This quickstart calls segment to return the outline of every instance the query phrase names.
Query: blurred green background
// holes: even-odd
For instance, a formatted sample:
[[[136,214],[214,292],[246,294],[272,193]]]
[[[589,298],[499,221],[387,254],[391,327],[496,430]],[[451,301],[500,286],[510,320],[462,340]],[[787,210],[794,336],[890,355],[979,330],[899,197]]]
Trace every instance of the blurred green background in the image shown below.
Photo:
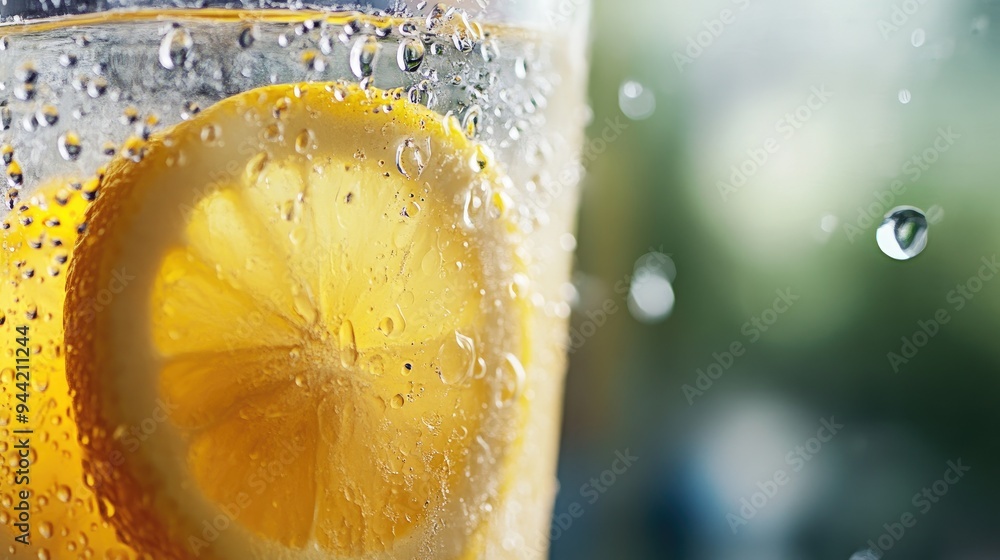
[[[590,148],[580,219],[572,347],[551,558],[803,559],[936,558],[977,560],[1000,557],[1000,437],[1000,376],[1000,276],[994,281],[1000,234],[996,180],[1000,146],[998,1],[886,0],[594,0]],[[874,234],[886,211],[905,204],[925,210],[930,221],[927,250],[910,261],[894,261],[880,251]],[[603,143],[602,134],[621,129],[618,137]]]

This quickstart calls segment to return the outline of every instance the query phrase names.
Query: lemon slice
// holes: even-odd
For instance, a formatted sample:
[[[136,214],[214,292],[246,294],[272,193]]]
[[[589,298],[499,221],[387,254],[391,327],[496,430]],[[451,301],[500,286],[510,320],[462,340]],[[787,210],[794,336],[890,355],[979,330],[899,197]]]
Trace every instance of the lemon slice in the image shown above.
[[[526,310],[511,281],[525,265],[516,259],[517,233],[506,213],[507,184],[484,149],[466,139],[455,122],[386,92],[333,84],[269,86],[232,97],[145,144],[133,143],[109,167],[71,269],[66,307],[67,362],[88,463],[98,494],[117,511],[112,520],[128,542],[158,558],[446,558],[459,556],[485,521],[476,513],[501,486],[502,463],[518,413],[511,393],[523,371]]]

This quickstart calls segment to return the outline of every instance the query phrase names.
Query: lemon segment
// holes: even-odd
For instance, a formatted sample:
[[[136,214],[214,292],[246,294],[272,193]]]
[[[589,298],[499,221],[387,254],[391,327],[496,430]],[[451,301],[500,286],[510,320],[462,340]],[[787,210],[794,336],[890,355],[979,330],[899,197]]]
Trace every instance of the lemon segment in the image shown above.
[[[87,464],[99,495],[116,508],[115,525],[130,544],[159,558],[455,558],[486,519],[467,515],[497,497],[506,447],[517,428],[518,406],[502,407],[505,363],[525,358],[526,305],[510,295],[511,280],[524,266],[514,257],[519,235],[502,208],[506,182],[485,153],[459,132],[455,122],[389,93],[329,83],[271,86],[231,97],[141,146],[141,158],[118,158],[109,166],[70,274],[66,324],[69,372],[82,431],[88,429]],[[81,311],[114,278],[127,278],[127,287],[94,313]],[[125,449],[120,426],[149,425],[136,449]],[[124,456],[124,465],[107,468],[114,453]]]

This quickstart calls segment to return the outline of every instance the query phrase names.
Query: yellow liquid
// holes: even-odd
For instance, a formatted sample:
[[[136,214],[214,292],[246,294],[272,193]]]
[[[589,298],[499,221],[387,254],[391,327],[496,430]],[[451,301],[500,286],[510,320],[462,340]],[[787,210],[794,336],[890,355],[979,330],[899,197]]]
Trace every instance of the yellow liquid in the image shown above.
[[[72,249],[90,197],[89,184],[55,179],[60,176],[87,177],[108,158],[100,153],[108,141],[121,151],[144,123],[155,131],[219,99],[227,88],[205,94],[205,81],[189,82],[216,62],[244,90],[266,81],[353,79],[353,69],[323,47],[321,33],[295,35],[307,17],[256,13],[174,12],[170,21],[181,21],[195,39],[226,37],[236,63],[225,68],[227,53],[200,52],[200,59],[168,51],[168,58],[182,66],[192,59],[199,61],[182,77],[163,69],[158,24],[142,13],[31,26],[11,35],[12,60],[35,67],[42,76],[35,82],[36,96],[11,105],[16,133],[4,138],[14,152],[8,174],[19,170],[25,179],[13,208],[4,218],[3,241],[0,343],[0,450],[3,456],[0,549],[16,558],[132,558],[140,556],[114,530],[115,506],[93,492],[93,476],[84,467],[64,361],[63,304]],[[548,519],[555,489],[554,469],[564,363],[563,342],[568,307],[558,294],[568,276],[570,253],[559,245],[571,230],[576,197],[572,175],[580,131],[582,63],[578,45],[561,37],[542,38],[523,30],[491,29],[490,35],[500,46],[490,63],[505,71],[487,79],[501,82],[493,94],[509,101],[482,101],[478,119],[468,104],[456,101],[455,76],[436,74],[416,78],[403,72],[374,79],[380,87],[403,87],[407,95],[439,112],[455,112],[475,139],[492,148],[514,184],[512,204],[525,219],[527,235],[519,249],[530,263],[522,296],[532,304],[530,359],[519,391],[525,414],[503,455],[502,497],[481,502],[488,509],[470,513],[487,524],[479,537],[459,544],[464,557],[529,558],[545,556]],[[137,57],[129,66],[155,68],[156,86],[126,83],[127,68],[106,67],[104,76],[79,76],[87,52],[69,46],[81,38],[96,50],[106,41],[106,48],[93,59],[122,52],[130,40]],[[17,422],[16,356],[22,327],[27,327],[30,374],[27,424]],[[69,67],[36,58],[29,43],[18,56],[19,41],[30,43],[39,38],[64,43],[65,53],[77,50],[77,62]],[[30,485],[18,484],[15,430],[31,428]],[[30,490],[31,524],[30,546],[17,542],[16,490]],[[46,80],[57,99],[58,124],[31,128],[20,119],[44,109]],[[470,55],[446,43],[439,54],[427,51],[424,69],[476,56],[474,70],[484,63],[479,49]],[[53,146],[67,147],[59,132],[81,135],[82,154],[76,158],[57,157]],[[258,57],[269,62],[240,67],[246,29],[252,29]],[[84,126],[98,116],[122,121],[122,127]],[[333,36],[351,16],[326,16]],[[278,49],[284,35],[302,43],[293,52]],[[130,428],[137,440],[147,435],[141,423]],[[532,82],[531,88],[514,80]]]

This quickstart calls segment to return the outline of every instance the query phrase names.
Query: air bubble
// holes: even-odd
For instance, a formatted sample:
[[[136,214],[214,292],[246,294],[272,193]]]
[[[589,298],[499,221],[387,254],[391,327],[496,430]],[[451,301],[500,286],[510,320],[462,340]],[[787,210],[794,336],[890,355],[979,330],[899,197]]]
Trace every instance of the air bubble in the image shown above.
[[[108,84],[107,80],[102,77],[98,77],[88,82],[86,87],[88,95],[92,98],[98,98],[104,95],[107,89]]]
[[[413,139],[407,139],[402,142],[397,150],[396,159],[397,169],[406,177],[410,179],[416,179],[420,177],[426,166],[426,164],[423,153]]]
[[[246,49],[251,47],[254,43],[257,37],[257,28],[253,25],[248,25],[241,30],[238,39],[238,43],[240,47]]]
[[[379,51],[380,46],[375,37],[369,36],[365,36],[357,39],[351,50],[350,57],[350,66],[352,71],[357,78],[362,79],[371,77],[373,73],[375,60]]]
[[[397,62],[400,69],[406,72],[414,72],[419,68],[424,59],[425,53],[425,48],[422,42],[417,39],[409,38],[400,43],[397,53]]]
[[[309,150],[313,142],[313,136],[311,131],[307,129],[303,129],[296,137],[295,142],[295,150],[302,154]]]
[[[50,105],[44,105],[37,113],[36,118],[41,126],[53,126],[59,121],[59,113],[57,107]]]
[[[190,57],[194,42],[190,33],[184,27],[176,26],[166,33],[161,42],[158,53],[161,66],[168,70],[172,70],[177,68],[190,66]]]
[[[393,409],[400,409],[405,404],[405,400],[402,394],[397,394],[390,400],[390,404]]]
[[[439,377],[445,385],[459,385],[471,378],[477,361],[476,347],[473,339],[457,331],[450,337],[439,347],[435,365]]]
[[[520,397],[523,392],[526,381],[526,373],[521,362],[517,357],[510,353],[506,353],[501,365],[497,370],[497,374],[499,385],[499,392],[497,395],[496,404],[500,407],[506,407],[511,405]]]
[[[73,161],[79,158],[82,151],[82,144],[80,139],[76,132],[68,131],[59,136],[58,141],[58,149],[61,156],[68,161]]]

